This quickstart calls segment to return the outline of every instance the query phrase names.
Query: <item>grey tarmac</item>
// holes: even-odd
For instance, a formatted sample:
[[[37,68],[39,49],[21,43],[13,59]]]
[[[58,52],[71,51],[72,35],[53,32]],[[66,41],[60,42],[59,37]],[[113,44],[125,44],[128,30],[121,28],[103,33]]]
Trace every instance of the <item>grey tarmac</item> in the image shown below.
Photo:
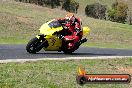
[[[27,46],[25,45],[14,45],[4,44],[0,44],[0,61],[1,63],[6,62],[17,62],[28,61],[45,60],[61,60],[78,59],[100,59],[119,58],[128,57],[132,57],[132,50],[120,49],[113,49],[99,48],[95,48],[81,47],[75,52],[71,55],[67,55],[62,52],[52,51],[46,51],[42,50],[36,54],[31,54],[27,53],[25,47]]]

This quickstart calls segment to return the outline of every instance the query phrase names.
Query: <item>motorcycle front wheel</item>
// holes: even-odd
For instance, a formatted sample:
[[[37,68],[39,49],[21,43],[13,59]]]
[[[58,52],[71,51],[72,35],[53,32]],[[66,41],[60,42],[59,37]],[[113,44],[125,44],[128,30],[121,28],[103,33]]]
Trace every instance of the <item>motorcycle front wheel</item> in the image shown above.
[[[37,47],[38,46],[41,44],[40,40],[36,37],[32,39],[31,39],[28,43],[26,47],[27,52],[34,54],[37,52],[38,52]]]

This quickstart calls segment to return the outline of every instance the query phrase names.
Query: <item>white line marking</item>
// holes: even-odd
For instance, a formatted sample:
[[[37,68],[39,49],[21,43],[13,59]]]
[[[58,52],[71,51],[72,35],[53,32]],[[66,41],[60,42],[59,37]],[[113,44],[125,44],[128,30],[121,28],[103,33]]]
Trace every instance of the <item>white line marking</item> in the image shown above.
[[[0,63],[5,63],[14,62],[18,62],[23,63],[28,61],[32,61],[32,62],[36,61],[45,60],[80,60],[93,59],[114,59],[119,58],[117,59],[122,58],[132,58],[132,56],[98,56],[96,57],[72,57],[58,58],[44,58],[30,59],[12,59],[0,60]]]

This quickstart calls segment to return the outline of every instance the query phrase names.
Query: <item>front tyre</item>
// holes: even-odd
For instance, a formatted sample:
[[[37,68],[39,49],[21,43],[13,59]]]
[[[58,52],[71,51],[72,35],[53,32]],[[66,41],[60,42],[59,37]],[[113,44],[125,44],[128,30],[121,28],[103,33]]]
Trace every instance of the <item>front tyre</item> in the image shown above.
[[[37,52],[37,48],[36,50],[37,45],[41,44],[40,43],[39,39],[36,37],[32,39],[31,39],[28,43],[26,47],[27,52],[34,54]]]

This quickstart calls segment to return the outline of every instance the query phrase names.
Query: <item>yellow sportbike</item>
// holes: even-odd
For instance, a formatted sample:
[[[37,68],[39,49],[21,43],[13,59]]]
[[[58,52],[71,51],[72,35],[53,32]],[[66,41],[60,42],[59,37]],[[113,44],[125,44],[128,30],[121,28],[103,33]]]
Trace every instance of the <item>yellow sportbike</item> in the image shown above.
[[[79,47],[82,43],[86,42],[86,38],[83,38],[83,39],[79,41],[78,45],[74,46],[75,47],[71,50],[72,49],[68,49],[67,44],[67,42],[70,42],[68,41],[67,40],[64,44],[63,40],[58,37],[58,34],[63,30],[65,30],[62,24],[61,24],[56,20],[52,20],[42,25],[39,30],[40,30],[40,35],[38,35],[34,38],[31,39],[28,43],[26,47],[27,52],[32,53],[34,53],[35,55],[35,53],[40,51],[42,48],[46,51],[60,51],[58,52],[62,51],[67,54],[70,54],[79,48]],[[83,27],[83,37],[88,35],[90,31],[91,30],[87,27]],[[83,42],[80,42],[81,41]]]

